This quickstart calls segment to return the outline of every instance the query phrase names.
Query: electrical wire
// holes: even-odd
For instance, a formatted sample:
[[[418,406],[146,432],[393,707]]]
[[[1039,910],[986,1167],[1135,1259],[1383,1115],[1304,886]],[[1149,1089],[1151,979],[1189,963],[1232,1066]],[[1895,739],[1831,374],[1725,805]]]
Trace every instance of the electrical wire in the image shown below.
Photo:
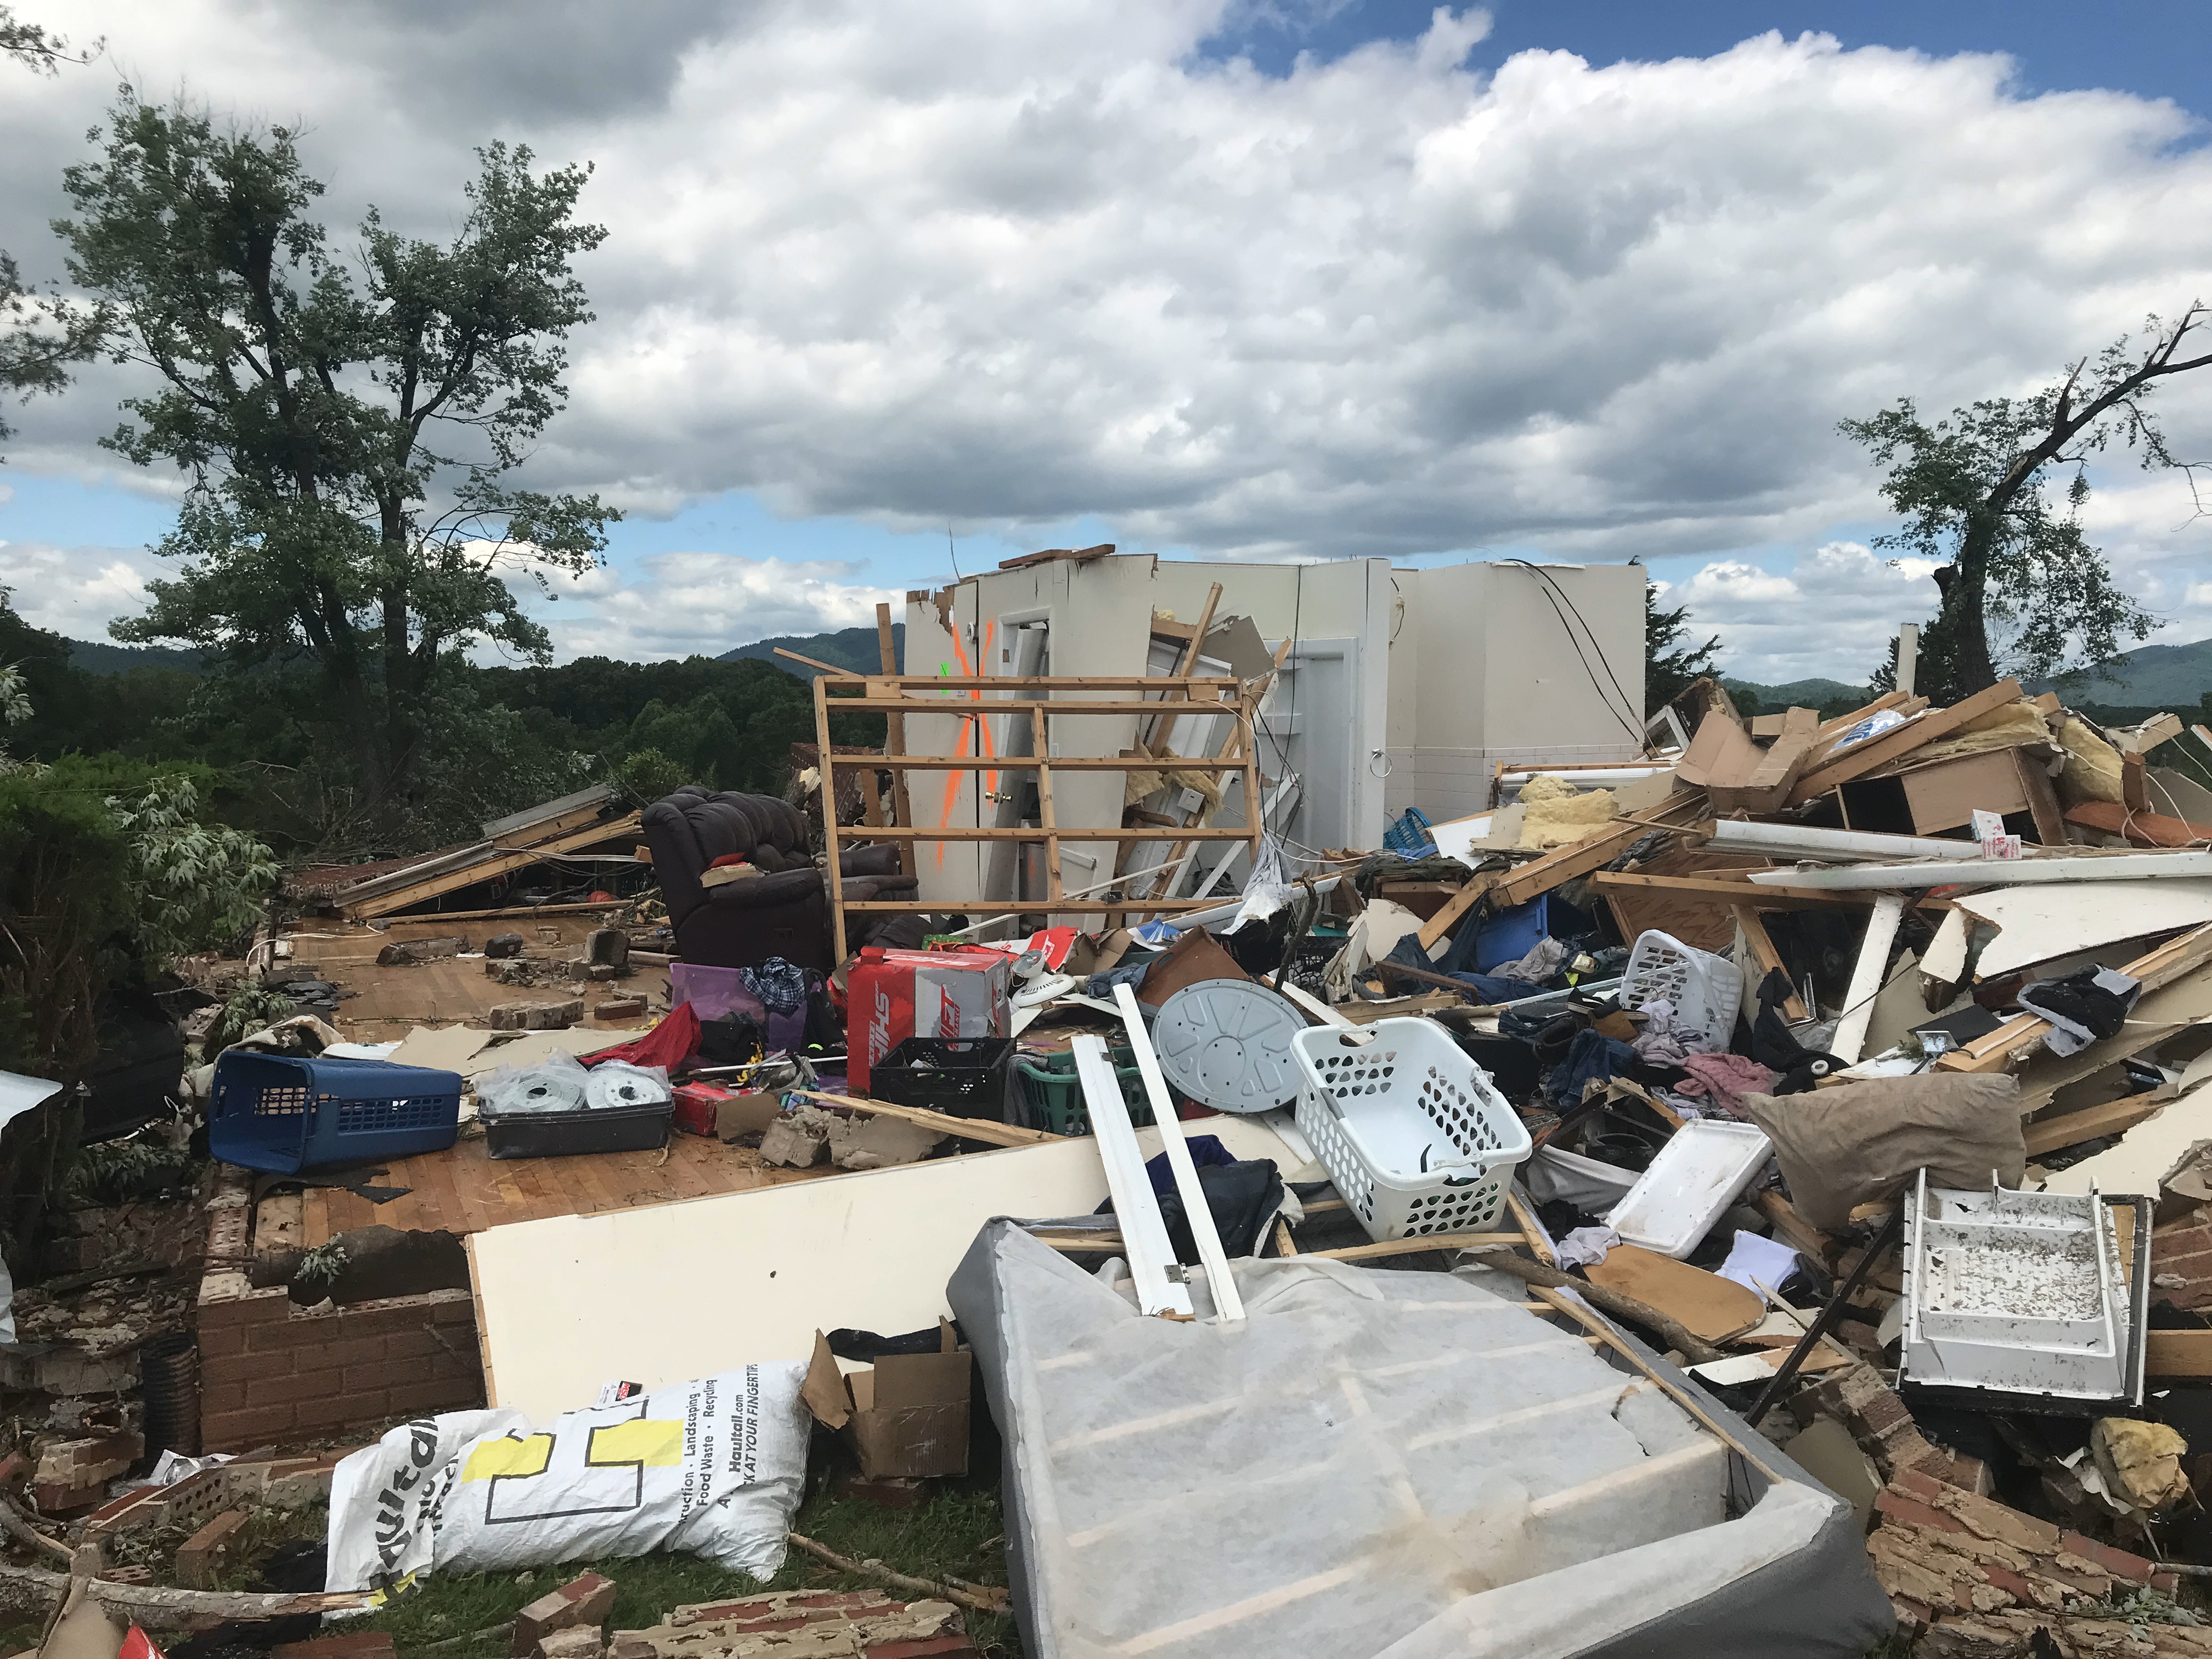
[[[1547,586],[1540,590],[1553,610],[1595,691],[1611,715],[1622,725],[1630,736],[1640,744],[1644,737],[1643,727],[1630,718],[1625,718],[1607,696],[1606,688],[1590,665],[1589,659],[1559,603],[1563,599],[1582,624],[1623,706],[1633,711],[1633,704],[1607,661],[1593,629],[1563,588],[1541,567],[1524,559],[1513,558],[1499,562],[1524,567],[1537,575]]]

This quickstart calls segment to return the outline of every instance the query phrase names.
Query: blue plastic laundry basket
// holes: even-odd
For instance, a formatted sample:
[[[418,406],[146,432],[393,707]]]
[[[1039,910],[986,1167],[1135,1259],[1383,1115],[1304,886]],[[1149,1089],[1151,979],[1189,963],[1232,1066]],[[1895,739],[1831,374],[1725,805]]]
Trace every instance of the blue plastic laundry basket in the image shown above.
[[[264,1171],[289,1174],[312,1168],[444,1150],[456,1142],[462,1079],[453,1072],[367,1060],[304,1058],[233,1049],[221,1055],[216,1065],[210,1115],[210,1151],[220,1161]]]

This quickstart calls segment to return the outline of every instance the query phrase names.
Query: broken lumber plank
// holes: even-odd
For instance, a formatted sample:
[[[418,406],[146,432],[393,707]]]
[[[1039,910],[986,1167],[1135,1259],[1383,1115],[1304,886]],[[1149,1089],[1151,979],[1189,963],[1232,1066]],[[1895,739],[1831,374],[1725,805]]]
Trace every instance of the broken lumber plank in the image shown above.
[[[1528,1242],[1522,1232],[1517,1230],[1437,1234],[1376,1242],[1365,1244],[1304,1252],[1307,1256],[1339,1261],[1359,1261],[1437,1250],[1446,1251],[1509,1249]]]
[[[2173,848],[2212,845],[2212,827],[2148,811],[2132,811],[2115,802],[2089,801],[2067,810],[2063,817],[2068,823],[2121,836],[2137,847]]]
[[[1790,793],[1788,805],[1800,805],[1938,739],[1954,734],[1974,720],[2022,697],[2019,681],[2008,678],[1944,708],[1928,711],[1900,727],[1856,744],[1805,775]]]
[[[1068,1138],[987,1119],[970,1119],[875,1100],[817,1091],[797,1090],[790,1091],[805,1097],[866,1113],[892,1117],[945,1133],[1003,1146],[1024,1146],[1057,1143]]]
[[[351,902],[336,900],[341,914],[348,920],[361,921],[383,916],[393,911],[548,860],[557,854],[581,850],[603,841],[634,841],[641,830],[641,815],[635,811],[619,819],[586,826],[527,848],[501,854],[431,875],[418,882]]]
[[[1816,1263],[1826,1263],[1830,1244],[1829,1237],[1806,1220],[1780,1194],[1770,1191],[1760,1193],[1755,1200],[1758,1208],[1791,1245]]]
[[[1474,875],[1423,924],[1416,938],[1424,950],[1432,947],[1499,879],[1498,872],[1484,872]]]
[[[1576,878],[1590,873],[1623,854],[1638,841],[1653,833],[1655,823],[1661,830],[1687,827],[1705,812],[1707,803],[1703,789],[1680,789],[1644,819],[1615,820],[1596,835],[1548,852],[1541,857],[1502,873],[1494,889],[1501,908],[1516,907]]]
[[[2161,1377],[2212,1378],[2212,1330],[2153,1330],[2147,1334],[2145,1371],[2148,1376]]]
[[[170,1629],[193,1627],[205,1620],[262,1620],[332,1612],[366,1611],[371,1603],[368,1592],[267,1593],[204,1591],[122,1583],[95,1577],[82,1580],[87,1594],[102,1607],[143,1626]],[[0,1564],[0,1598],[17,1605],[52,1607],[68,1595],[73,1580],[67,1573]]]
[[[1778,951],[1755,908],[1748,903],[1731,904],[1732,918],[1765,973],[1781,971],[1792,986],[1783,1004],[1785,1014],[1792,1020],[1802,1021],[1809,1018],[1809,1012],[1796,991]]]
[[[899,670],[890,605],[885,601],[876,605],[876,621],[881,673],[886,677],[896,675]],[[906,824],[914,823],[906,772],[902,769],[893,771],[893,806],[896,823]],[[905,755],[904,715],[887,715],[885,758],[902,757]],[[900,846],[902,874],[910,877],[916,873],[915,849],[911,842]]]
[[[1987,1073],[2007,1069],[2016,1060],[2022,1060],[2051,1029],[2047,1022],[2033,1014],[2020,1014],[1993,1032],[1939,1057],[1934,1069],[1954,1072]],[[2147,994],[2212,961],[2212,923],[2181,934],[2119,969],[2139,981]]]
[[[1591,876],[1592,885],[1600,891],[1643,890],[1708,897],[1760,910],[1784,910],[1810,908],[1867,908],[1877,895],[1877,890],[1832,890],[1756,884],[1747,879],[1734,880],[1723,876],[1703,877],[1650,876],[1634,872],[1600,871]],[[1955,908],[1950,900],[1923,896],[1915,908],[1940,912]]]
[[[2169,1102],[2146,1093],[2049,1118],[2033,1120],[2023,1126],[2027,1156],[2033,1158],[2135,1127],[2160,1111]]]

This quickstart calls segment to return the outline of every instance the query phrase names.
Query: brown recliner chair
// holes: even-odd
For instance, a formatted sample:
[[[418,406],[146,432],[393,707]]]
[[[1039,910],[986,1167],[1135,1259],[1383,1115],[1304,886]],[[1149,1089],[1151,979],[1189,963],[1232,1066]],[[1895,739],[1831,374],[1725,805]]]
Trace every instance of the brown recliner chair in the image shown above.
[[[689,963],[732,968],[755,966],[774,957],[824,973],[834,968],[826,884],[811,854],[806,820],[794,806],[774,796],[710,792],[696,785],[684,787],[644,809],[642,823],[681,958]],[[909,893],[919,885],[915,878],[900,874],[897,848],[880,843],[842,854],[839,866],[848,901]],[[745,859],[763,874],[708,889],[699,878],[717,859],[732,855]],[[857,950],[864,937],[849,941]]]

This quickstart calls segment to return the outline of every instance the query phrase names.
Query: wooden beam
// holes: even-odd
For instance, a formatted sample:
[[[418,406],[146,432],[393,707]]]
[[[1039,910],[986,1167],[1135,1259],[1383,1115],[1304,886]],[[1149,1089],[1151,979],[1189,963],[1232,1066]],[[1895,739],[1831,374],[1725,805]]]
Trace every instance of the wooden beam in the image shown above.
[[[1878,894],[1877,890],[1830,890],[1756,884],[1723,877],[1668,877],[1600,870],[1591,876],[1592,885],[1599,890],[1648,891],[1708,897],[1734,905],[1747,905],[1763,911],[1811,908],[1866,910]],[[1915,908],[1942,912],[1955,908],[1952,901],[1923,896]]]
[[[1474,875],[1422,926],[1416,938],[1423,949],[1430,949],[1449,932],[1452,927],[1493,887],[1499,878],[1498,872],[1479,872]]]
[[[2131,811],[2116,802],[2088,801],[2067,810],[2064,816],[2066,823],[2123,837],[2137,847],[2177,848],[2212,845],[2212,827],[2148,811]]]
[[[774,654],[795,661],[826,675],[842,676],[853,672],[848,669],[802,655],[781,647],[773,647]]]
[[[2005,1070],[2039,1043],[2051,1029],[2047,1022],[2032,1014],[2020,1014],[1993,1032],[1940,1056],[1933,1069],[1982,1073]],[[2170,940],[2123,967],[2120,971],[2139,981],[2147,994],[2212,961],[2212,924],[2206,924]]]
[[[871,1099],[816,1091],[798,1090],[791,1092],[860,1112],[896,1118],[924,1128],[938,1130],[945,1134],[1010,1147],[1052,1144],[1070,1138],[986,1119],[970,1119]]]
[[[1802,804],[1954,732],[1978,719],[2022,697],[2019,681],[2008,678],[1944,708],[1929,711],[1898,728],[1855,744],[1802,777],[1789,796],[1790,805]]]
[[[1769,1191],[1759,1194],[1754,1202],[1775,1229],[1790,1245],[1826,1267],[1830,1244],[1827,1237],[1805,1219],[1780,1194]]]
[[[400,908],[544,861],[559,854],[580,850],[605,841],[617,839],[634,841],[641,829],[641,816],[635,811],[620,819],[588,826],[532,846],[435,874],[418,882],[350,903],[337,901],[341,914],[349,920],[362,921],[383,916]]]
[[[996,918],[1043,912],[1042,902],[1016,903],[972,899],[945,899],[934,901],[899,901],[880,900],[847,902],[843,907],[848,914],[871,913],[932,915],[987,913]],[[1109,901],[1103,895],[1064,897],[1062,908],[1068,912],[1115,912],[1136,911],[1177,913],[1220,908],[1223,901],[1217,897],[1168,900]],[[1060,832],[1066,840],[1080,839],[1074,831],[1064,830]]]
[[[866,696],[833,701],[835,712],[874,712],[990,718],[1041,707],[1050,715],[1098,715],[1157,713],[1160,705],[1156,699],[1067,700],[1041,698],[994,698],[988,702],[936,702],[925,698]],[[1220,712],[1231,705],[1235,682],[1221,682],[1227,690],[1211,698],[1190,698],[1195,713]],[[952,688],[961,683],[950,680],[935,683],[941,688]]]
[[[1304,1252],[1309,1257],[1340,1261],[1359,1261],[1439,1250],[1486,1249],[1524,1244],[1527,1241],[1522,1231],[1507,1231],[1454,1232],[1376,1242],[1363,1245]]]
[[[951,676],[882,674],[866,675],[842,670],[824,680],[825,690],[833,694],[852,691],[867,694],[871,688],[892,686],[915,691],[1099,690],[1114,691],[1163,690],[1179,684],[1190,692],[1210,691],[1233,696],[1240,685],[1235,677],[1183,676]],[[937,712],[926,703],[915,712]],[[840,697],[839,707],[847,707],[851,700]],[[1157,698],[1146,704],[1158,711]]]
[[[875,606],[881,674],[887,677],[896,677],[899,668],[890,605],[886,601]],[[893,769],[893,807],[896,822],[901,824],[914,823],[905,769],[902,767]],[[885,758],[890,761],[904,757],[905,751],[904,715],[894,713],[887,716]],[[916,874],[915,852],[910,842],[900,846],[902,874],[911,877]]]
[[[1731,904],[1732,917],[1761,968],[1768,974],[1779,969],[1788,980],[1787,969],[1756,908],[1747,903]],[[1804,1021],[1810,1014],[1791,981],[1791,988],[1783,1005],[1785,1014],[1791,1020]]]
[[[927,828],[890,826],[870,832],[870,839],[888,841],[1043,842],[1056,838],[1076,842],[1127,842],[1179,840],[1249,841],[1250,832],[1243,827],[1194,827],[1176,826],[1108,829],[1069,825],[1048,831],[1042,827],[957,827]]]
[[[2212,1378],[2212,1330],[2153,1330],[2147,1334],[2145,1374],[2154,1377]]]
[[[414,917],[392,917],[391,925],[434,925],[466,921],[522,920],[535,916],[606,913],[620,908],[629,901],[618,899],[611,902],[578,902],[431,913]]]
[[[2031,1121],[2023,1127],[2027,1154],[2033,1158],[2127,1129],[2150,1118],[2171,1103],[2146,1093],[2048,1118]]]
[[[973,755],[920,756],[887,756],[842,754],[834,757],[839,769],[882,769],[901,774],[910,771],[937,771],[1037,770],[1042,763],[1039,756],[979,757]],[[1152,757],[1112,756],[1109,757],[1050,757],[1048,764],[1054,771],[1122,772],[1158,769],[1161,763]],[[1225,756],[1212,757],[1177,758],[1171,763],[1174,769],[1226,772],[1242,769],[1243,761]]]
[[[815,680],[812,693],[817,732],[817,751],[820,805],[833,933],[833,962],[842,965],[848,957],[845,904],[842,898],[833,749],[830,723],[828,701],[822,679]]]
[[[1595,836],[1554,850],[1503,874],[1495,889],[1501,908],[1515,907],[1577,877],[1593,872],[1618,857],[1656,827],[1663,830],[1686,827],[1704,814],[1708,802],[1702,789],[1679,789],[1646,818],[1615,821]]]

